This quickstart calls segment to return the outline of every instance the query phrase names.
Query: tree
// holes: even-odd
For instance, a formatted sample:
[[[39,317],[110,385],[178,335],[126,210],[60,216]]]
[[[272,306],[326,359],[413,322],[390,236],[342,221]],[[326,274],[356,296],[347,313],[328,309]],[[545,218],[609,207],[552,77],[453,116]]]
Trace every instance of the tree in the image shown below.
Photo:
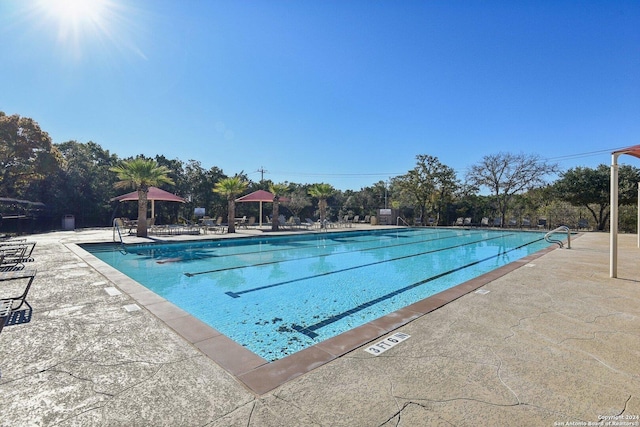
[[[416,167],[404,175],[394,178],[394,187],[398,188],[408,199],[419,212],[419,218],[425,218],[428,209],[432,210],[439,214],[449,199],[450,199],[458,185],[455,173],[453,169],[441,163],[436,157],[428,155],[416,155],[417,162]]]
[[[216,167],[206,170],[202,167],[200,162],[195,160],[189,160],[184,169],[184,193],[190,196],[192,203],[191,210],[195,207],[205,207],[205,215],[216,216],[227,207],[226,199],[211,191],[215,183],[227,177],[222,170]]]
[[[322,183],[317,183],[310,186],[308,191],[310,196],[314,197],[318,199],[318,206],[320,213],[320,217],[321,227],[325,227],[325,220],[327,204],[327,199],[332,196],[335,192],[334,188],[330,184]]]
[[[472,165],[467,175],[467,179],[472,185],[488,188],[491,192],[501,216],[501,224],[505,223],[506,212],[511,200],[514,195],[544,184],[546,176],[558,172],[558,166],[544,161],[537,155],[500,153],[486,156],[477,164]]]
[[[4,197],[27,198],[27,187],[34,181],[44,180],[58,169],[61,160],[58,151],[52,144],[51,139],[47,133],[41,130],[40,126],[32,119],[16,115],[8,116],[0,110],[0,193]]]
[[[54,145],[59,152],[62,159],[61,166],[58,173],[49,177],[45,186],[38,182],[37,188],[33,188],[32,192],[40,195],[40,199],[49,206],[51,213],[58,217],[62,214],[71,213],[75,215],[76,223],[82,226],[103,226],[110,223],[112,213],[109,199],[116,195],[112,185],[117,181],[116,175],[109,169],[119,163],[117,157],[104,150],[95,142],[81,143],[74,141],[69,141],[64,143]]]
[[[299,187],[290,192],[288,196],[289,200],[287,203],[287,208],[293,212],[294,216],[299,217],[303,209],[311,205],[311,201],[307,195],[307,191],[303,188]]]
[[[213,189],[213,191],[227,198],[228,204],[228,233],[235,233],[235,198],[246,189],[249,183],[242,177],[237,175],[233,177],[223,179],[216,183]]]
[[[167,167],[161,166],[153,159],[136,158],[131,160],[123,162],[118,166],[112,167],[111,171],[115,172],[120,180],[113,185],[117,188],[126,188],[131,187],[137,190],[138,194],[138,208],[137,237],[147,237],[148,234],[146,221],[147,213],[148,191],[150,186],[156,186],[165,183],[173,185],[173,180],[167,175],[171,172]]]
[[[554,189],[556,194],[560,199],[568,202],[575,206],[585,207],[592,215],[598,230],[603,231],[609,218],[610,208],[610,169],[607,165],[601,164],[595,169],[584,167],[573,168],[562,174],[560,179],[554,183]],[[628,165],[620,165],[619,170],[619,205],[630,205],[637,202],[637,184],[640,180],[640,170]]]
[[[278,224],[280,198],[289,191],[289,185],[285,183],[280,184],[271,184],[269,187],[269,191],[274,195],[273,202],[272,225],[272,231],[278,231],[279,222]]]
[[[378,181],[378,182],[369,187],[362,188],[358,193],[358,197],[360,201],[362,208],[361,214],[368,215],[374,215],[378,208],[385,208],[387,207],[390,196],[387,185],[384,181]]]

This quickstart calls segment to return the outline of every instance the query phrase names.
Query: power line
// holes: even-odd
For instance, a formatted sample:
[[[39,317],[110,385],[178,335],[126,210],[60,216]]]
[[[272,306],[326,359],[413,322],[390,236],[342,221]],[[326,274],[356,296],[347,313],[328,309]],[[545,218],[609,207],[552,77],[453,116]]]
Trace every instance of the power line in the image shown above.
[[[347,178],[370,177],[375,177],[377,176],[387,178],[406,174],[406,172],[386,172],[364,173],[323,173],[301,172],[273,171],[271,173],[280,175],[306,177],[332,177]],[[548,161],[564,161],[605,154],[610,154],[611,152],[619,150],[626,147],[617,147],[600,150],[585,152],[545,158]],[[269,172],[262,167],[255,172],[261,172],[263,177],[264,173]],[[462,170],[466,170],[469,168],[465,168]],[[457,172],[462,172],[458,170]]]
[[[547,158],[547,160],[554,161],[570,160],[579,158],[588,157],[596,155],[606,154],[610,154],[611,152],[619,150],[626,147],[618,147],[612,148],[602,150],[580,153],[567,155],[555,157]]]
[[[276,171],[272,173],[283,175],[306,176],[321,176],[342,177],[346,177],[381,176],[390,176],[401,175],[407,172],[397,173],[398,172],[390,173],[335,173],[317,173],[295,172]]]

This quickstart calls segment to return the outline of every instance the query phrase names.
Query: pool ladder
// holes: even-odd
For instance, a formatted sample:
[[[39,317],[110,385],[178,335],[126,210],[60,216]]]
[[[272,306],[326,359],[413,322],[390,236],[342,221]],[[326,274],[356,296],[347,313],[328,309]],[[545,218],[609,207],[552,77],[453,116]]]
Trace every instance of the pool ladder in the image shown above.
[[[560,248],[564,247],[563,241],[553,238],[554,233],[567,233],[567,249],[571,249],[571,237],[570,239],[571,233],[569,227],[565,226],[560,226],[555,229],[550,231],[545,234],[544,239],[550,243],[554,243],[558,244]]]
[[[398,216],[397,219],[397,224],[395,225],[399,226],[401,220],[405,225],[406,226],[410,226],[402,217]]]
[[[123,241],[120,228],[117,219],[114,219],[113,222],[113,240],[114,242],[118,242],[118,240],[116,240],[116,232],[119,240],[120,245],[121,244],[123,244]]]

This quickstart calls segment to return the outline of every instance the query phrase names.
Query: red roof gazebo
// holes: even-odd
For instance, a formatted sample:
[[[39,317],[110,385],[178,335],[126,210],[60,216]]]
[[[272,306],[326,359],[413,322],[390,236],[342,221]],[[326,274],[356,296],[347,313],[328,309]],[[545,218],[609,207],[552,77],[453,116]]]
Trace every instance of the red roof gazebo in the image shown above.
[[[150,186],[147,195],[147,199],[151,201],[151,217],[155,217],[154,206],[156,200],[161,201],[167,201],[185,203],[187,201],[183,198],[174,194],[153,186]],[[110,201],[138,201],[138,194],[137,189],[136,191],[112,198]]]
[[[253,192],[239,198],[234,201],[237,202],[259,202],[260,205],[259,210],[260,215],[259,222],[259,226],[262,227],[262,216],[263,218],[262,204],[263,202],[272,203],[274,199],[275,195],[267,191],[263,190],[258,190]]]

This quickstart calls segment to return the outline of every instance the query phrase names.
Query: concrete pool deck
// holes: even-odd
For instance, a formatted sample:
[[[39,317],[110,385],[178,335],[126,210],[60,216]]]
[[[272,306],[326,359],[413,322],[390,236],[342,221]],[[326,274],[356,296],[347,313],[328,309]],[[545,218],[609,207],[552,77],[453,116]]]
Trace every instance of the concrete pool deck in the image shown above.
[[[359,347],[263,393],[257,393],[165,323],[161,313],[144,308],[132,312],[124,308],[140,302],[118,288],[118,284],[78,256],[73,243],[111,241],[111,229],[58,232],[29,236],[29,240],[37,241],[33,266],[39,271],[28,296],[34,311],[31,323],[5,328],[0,336],[0,392],[0,425],[54,425],[307,426],[356,426],[507,425],[548,426],[613,421],[640,424],[640,263],[636,235],[619,235],[619,279],[609,279],[609,234],[587,233],[572,241],[572,250],[554,249],[481,286],[487,293],[469,293],[396,329],[411,337],[376,357]],[[188,237],[171,236],[165,240],[173,241]]]

